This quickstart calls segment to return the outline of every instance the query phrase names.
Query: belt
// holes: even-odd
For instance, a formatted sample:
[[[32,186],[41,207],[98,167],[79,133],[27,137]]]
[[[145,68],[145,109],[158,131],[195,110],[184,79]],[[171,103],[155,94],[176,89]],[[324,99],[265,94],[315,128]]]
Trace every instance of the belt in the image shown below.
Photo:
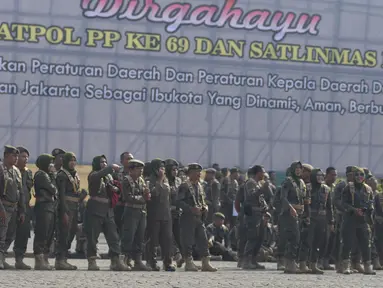
[[[124,203],[120,201],[119,200],[116,204],[116,206],[124,206]]]
[[[10,202],[5,200],[1,200],[2,204],[6,206],[15,207],[18,205],[18,202]]]
[[[70,202],[74,202],[78,203],[80,200],[80,198],[69,196],[65,196],[64,198],[65,200]]]
[[[291,205],[295,210],[299,211],[303,211],[304,209],[304,205],[296,204],[291,204]]]
[[[47,202],[52,203],[56,200],[52,197],[50,198],[52,199],[48,199],[43,197],[35,197],[35,203]]]
[[[326,210],[321,209],[317,210],[315,209],[311,209],[311,213],[316,213],[321,216],[325,216],[327,214],[326,211]]]
[[[102,203],[109,204],[109,199],[107,198],[105,198],[97,196],[92,196],[91,195],[90,200],[92,200]]]
[[[126,207],[138,209],[145,209],[146,205],[144,204],[136,204],[128,203],[124,203],[125,208]]]
[[[261,207],[252,207],[252,211],[259,212],[263,212],[265,209]]]

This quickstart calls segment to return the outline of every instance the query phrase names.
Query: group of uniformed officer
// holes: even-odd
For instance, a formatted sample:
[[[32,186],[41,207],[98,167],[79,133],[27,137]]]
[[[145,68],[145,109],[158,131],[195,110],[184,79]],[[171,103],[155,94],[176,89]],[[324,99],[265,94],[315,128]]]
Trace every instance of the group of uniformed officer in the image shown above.
[[[376,193],[376,180],[367,169],[351,166],[346,169],[347,179],[335,186],[336,170],[331,167],[326,170],[326,174],[310,165],[297,162],[292,163],[281,186],[277,188],[270,179],[263,166],[255,165],[247,171],[247,181],[241,179],[238,168],[230,169],[230,175],[225,175],[218,167],[207,169],[204,181],[200,180],[202,168],[198,163],[189,164],[185,174],[179,173],[179,163],[173,159],[155,159],[146,164],[136,159],[128,151],[121,154],[121,165],[108,165],[106,155],[95,156],[92,162],[92,170],[88,176],[88,194],[80,189],[80,178],[76,169],[77,161],[75,154],[55,148],[51,154],[41,154],[36,161],[37,171],[34,176],[27,166],[29,153],[26,148],[6,145],[0,168],[0,269],[14,268],[5,261],[6,251],[14,240],[15,269],[31,269],[23,260],[30,235],[32,213],[29,205],[33,185],[36,202],[34,208],[35,222],[34,253],[36,270],[76,270],[77,267],[68,263],[67,257],[77,229],[79,205],[88,196],[84,218],[84,229],[87,241],[86,252],[89,270],[99,270],[96,260],[98,239],[101,232],[106,236],[111,262],[110,269],[117,271],[159,271],[157,252],[160,246],[164,271],[174,271],[173,258],[179,268],[185,264],[185,271],[218,271],[210,263],[210,254],[221,255],[224,260],[238,261],[238,267],[245,269],[265,269],[256,260],[264,241],[267,222],[272,218],[278,226],[278,269],[288,273],[307,273],[324,274],[322,269],[330,269],[329,256],[335,260],[337,272],[347,274],[356,271],[371,275],[375,274],[373,269],[381,269],[377,250],[382,250],[383,197]],[[238,252],[234,253],[230,248],[229,229],[235,226]],[[51,246],[54,241],[56,258],[54,268],[48,261]],[[197,266],[192,259],[197,255],[202,259],[202,266]],[[376,237],[380,239],[375,245],[370,245]],[[142,262],[145,253],[146,265]],[[238,213],[238,220],[234,213],[235,209]]]

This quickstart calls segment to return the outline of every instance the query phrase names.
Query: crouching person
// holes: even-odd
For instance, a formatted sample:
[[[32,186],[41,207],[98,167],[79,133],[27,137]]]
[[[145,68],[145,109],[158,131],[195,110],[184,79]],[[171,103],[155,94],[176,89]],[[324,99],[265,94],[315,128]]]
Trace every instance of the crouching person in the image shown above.
[[[218,256],[222,256],[222,261],[238,261],[237,255],[233,250],[232,252],[229,234],[229,230],[224,224],[225,218],[224,214],[220,213],[221,212],[216,212],[213,217],[213,223],[209,224],[206,229],[209,242],[208,242],[211,255]]]
[[[85,228],[87,239],[88,270],[97,271],[99,268],[96,263],[97,255],[97,244],[99,236],[101,232],[104,234],[109,247],[109,255],[111,259],[110,269],[116,271],[126,271],[130,270],[120,259],[120,249],[119,238],[116,225],[114,219],[114,215],[112,205],[111,192],[119,188],[113,186],[113,179],[111,175],[113,171],[117,171],[121,168],[118,165],[114,164],[108,167],[106,158],[103,154],[102,156],[96,156],[92,162],[92,170],[88,177],[89,193],[90,197],[87,203],[85,222]]]

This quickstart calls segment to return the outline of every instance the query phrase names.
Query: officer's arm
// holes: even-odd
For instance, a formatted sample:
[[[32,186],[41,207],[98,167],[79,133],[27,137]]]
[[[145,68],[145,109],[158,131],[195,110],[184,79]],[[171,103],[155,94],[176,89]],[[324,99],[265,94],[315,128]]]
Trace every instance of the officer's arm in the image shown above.
[[[109,174],[113,174],[114,172],[113,168],[110,166],[108,166],[98,171],[94,171],[89,175],[91,182],[94,179],[100,179],[108,175]]]
[[[352,198],[350,188],[348,185],[343,189],[342,193],[341,200],[343,211],[347,212],[351,212],[355,211],[355,209],[352,205]]]
[[[229,198],[228,200],[229,188],[228,180],[229,179],[225,178],[222,183],[221,192],[221,201],[226,202],[228,202]]]
[[[291,209],[291,205],[288,199],[288,197],[292,184],[289,182],[291,181],[286,181],[282,184],[281,189],[281,198],[282,212],[288,211]]]
[[[206,227],[206,231],[207,239],[209,239],[213,237],[214,237],[214,228],[212,224],[210,224]]]
[[[343,190],[345,186],[344,186],[340,183],[335,187],[334,194],[334,204],[335,208],[339,210],[340,211],[344,212],[344,210],[342,202],[342,196]]]
[[[332,196],[332,192],[331,194],[328,188],[323,188],[326,189],[328,194],[327,198],[326,207],[326,214],[329,226],[334,224],[334,215],[333,206],[332,201],[333,203]]]
[[[18,212],[20,215],[24,215],[26,210],[25,203],[25,193],[23,188],[24,188],[22,184],[22,177],[19,171],[18,170],[17,179],[17,189],[19,192]]]
[[[229,189],[228,199],[231,203],[235,200],[235,196],[238,192],[238,182],[236,180],[232,180],[232,183],[230,191]]]
[[[35,190],[39,189],[48,192],[49,195],[56,195],[57,193],[57,187],[54,185],[49,177],[49,175],[44,172],[43,172],[40,171],[35,174],[34,178]]]
[[[243,197],[244,187],[241,187],[241,188],[237,194],[236,196],[235,203],[235,208],[238,214],[240,211],[241,203],[243,203]]]
[[[65,199],[65,195],[67,190],[68,181],[69,181],[68,177],[62,172],[60,172],[57,174],[57,178],[56,180],[58,188],[58,194],[60,210],[61,214],[69,212],[68,211],[68,207]]]
[[[214,181],[212,184],[212,203],[214,208],[217,209],[220,205],[220,183],[218,181]]]
[[[305,187],[305,191],[304,206],[304,213],[306,218],[310,218],[311,214],[311,191]]]
[[[183,213],[192,213],[191,210],[193,207],[187,203],[187,196],[189,192],[189,189],[187,185],[181,184],[179,187],[178,191],[177,200],[177,207],[183,210]]]
[[[146,201],[143,196],[144,195],[134,195],[132,187],[131,187],[127,178],[125,178],[123,182],[123,198],[125,202],[135,204],[145,204],[146,202]]]
[[[149,189],[152,196],[155,197],[159,196],[161,192],[162,188],[161,183],[158,181],[151,181],[149,184]]]
[[[226,228],[224,228],[224,244],[225,248],[229,248],[228,249],[231,247],[231,243],[229,235],[229,230]]]

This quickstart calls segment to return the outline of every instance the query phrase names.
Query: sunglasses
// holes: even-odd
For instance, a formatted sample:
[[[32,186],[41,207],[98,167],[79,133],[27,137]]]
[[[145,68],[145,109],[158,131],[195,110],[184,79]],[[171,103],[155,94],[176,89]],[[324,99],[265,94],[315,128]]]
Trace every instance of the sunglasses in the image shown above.
[[[355,173],[355,176],[359,177],[363,177],[366,175],[363,173]]]

